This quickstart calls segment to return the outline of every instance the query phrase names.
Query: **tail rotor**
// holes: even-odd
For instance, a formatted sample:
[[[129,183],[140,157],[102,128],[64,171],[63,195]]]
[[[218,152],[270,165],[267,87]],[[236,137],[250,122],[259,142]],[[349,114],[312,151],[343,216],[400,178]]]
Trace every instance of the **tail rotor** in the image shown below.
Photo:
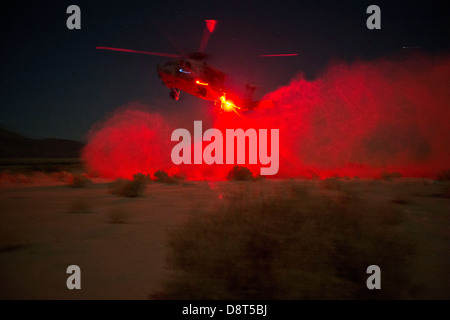
[[[205,50],[211,34],[212,34],[214,30],[217,23],[217,21],[215,20],[205,20],[206,24],[203,34],[198,51],[198,52],[203,53],[204,53]]]

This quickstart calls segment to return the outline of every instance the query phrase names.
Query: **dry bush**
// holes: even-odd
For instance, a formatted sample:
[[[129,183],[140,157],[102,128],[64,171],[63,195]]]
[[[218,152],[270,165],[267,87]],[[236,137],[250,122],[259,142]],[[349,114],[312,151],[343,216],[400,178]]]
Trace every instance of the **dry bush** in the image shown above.
[[[186,180],[186,174],[182,172],[180,172],[175,174],[171,177],[177,180],[179,182]]]
[[[380,176],[381,179],[386,181],[390,181],[396,178],[399,178],[403,176],[398,172],[389,172],[383,171]]]
[[[136,181],[143,184],[147,184],[151,182],[151,178],[150,178],[149,174],[145,175],[142,173],[138,173],[133,175],[133,181]]]
[[[72,175],[68,182],[68,186],[69,186],[73,188],[82,188],[87,187],[92,184],[92,180],[87,177],[86,175],[82,174],[75,174],[73,175]]]
[[[167,183],[173,183],[173,179],[170,177],[169,176],[166,172],[162,170],[159,170],[154,173],[155,180],[156,182]]]
[[[155,182],[171,184],[178,184],[182,182],[186,178],[184,174],[179,174],[171,176],[164,171],[163,170],[159,170],[154,173],[155,180],[154,178],[154,180]]]
[[[411,298],[414,289],[408,273],[408,264],[413,252],[414,245],[402,227],[402,213],[392,206],[383,207],[366,203],[353,198],[344,205],[340,205],[321,195],[316,195],[307,187],[290,183],[281,188],[271,196],[252,197],[241,192],[228,197],[218,212],[198,214],[172,232],[169,240],[170,250],[169,263],[174,275],[164,283],[164,289],[154,296],[163,299],[347,299]],[[368,290],[366,286],[366,269],[371,264],[379,265],[382,271],[382,286],[390,290]]]
[[[138,197],[142,195],[145,189],[145,183],[144,183],[139,179],[135,180],[131,180],[119,178],[112,182],[109,186],[109,192],[113,194],[116,194],[120,196],[129,197]]]
[[[54,172],[49,174],[52,180],[60,182],[71,182],[73,178],[71,174],[72,173],[70,173],[66,171],[57,171],[59,172]]]
[[[251,181],[254,180],[253,174],[252,173],[248,168],[240,166],[234,166],[230,171],[227,176],[227,180],[247,181]]]

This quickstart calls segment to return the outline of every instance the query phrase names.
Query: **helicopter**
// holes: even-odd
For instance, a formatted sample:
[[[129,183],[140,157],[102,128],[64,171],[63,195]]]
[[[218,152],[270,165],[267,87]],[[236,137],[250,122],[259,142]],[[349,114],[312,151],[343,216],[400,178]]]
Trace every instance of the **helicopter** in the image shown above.
[[[274,106],[273,102],[269,100],[252,101],[252,95],[256,87],[247,84],[246,88],[250,94],[248,98],[242,98],[234,94],[226,88],[225,84],[226,74],[206,62],[209,56],[204,53],[207,43],[217,24],[217,20],[205,20],[206,25],[204,29],[202,38],[197,52],[185,54],[174,54],[155,52],[108,47],[98,46],[95,49],[160,56],[173,58],[173,60],[157,65],[157,72],[164,85],[170,89],[169,94],[172,99],[178,101],[180,97],[181,91],[185,92],[202,99],[212,101],[219,106],[221,111],[230,112],[247,111],[255,109],[270,108]],[[260,55],[261,57],[278,56],[294,56],[299,54],[278,54],[274,55]]]

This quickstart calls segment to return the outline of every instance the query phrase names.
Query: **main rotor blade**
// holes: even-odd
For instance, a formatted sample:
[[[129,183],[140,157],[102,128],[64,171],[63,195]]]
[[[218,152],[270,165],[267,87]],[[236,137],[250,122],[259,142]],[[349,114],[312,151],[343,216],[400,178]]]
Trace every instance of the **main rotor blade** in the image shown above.
[[[293,56],[297,56],[298,54],[299,53],[295,53],[291,54],[275,54],[263,55],[259,55],[259,57],[280,57]]]
[[[198,52],[203,53],[206,47],[209,40],[210,36],[214,30],[217,22],[216,20],[205,20],[206,24],[202,37],[199,48]]]
[[[181,56],[185,56],[186,54],[178,45],[175,41],[166,31],[161,25],[157,24],[157,25],[160,30],[165,36],[167,38],[174,48],[176,48],[180,55]]]
[[[173,54],[154,52],[145,51],[126,49],[119,48],[105,47],[96,47],[96,49],[103,50],[117,51],[122,52],[133,53],[150,55],[161,56],[174,58],[178,58],[182,56],[179,54]]]

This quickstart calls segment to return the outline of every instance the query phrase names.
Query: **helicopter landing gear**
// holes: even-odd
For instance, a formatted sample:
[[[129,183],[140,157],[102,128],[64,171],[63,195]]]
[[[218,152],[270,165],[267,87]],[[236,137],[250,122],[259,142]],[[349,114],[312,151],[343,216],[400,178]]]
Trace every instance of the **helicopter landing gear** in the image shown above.
[[[177,101],[179,100],[180,94],[180,90],[176,88],[171,88],[169,94],[171,98]]]

